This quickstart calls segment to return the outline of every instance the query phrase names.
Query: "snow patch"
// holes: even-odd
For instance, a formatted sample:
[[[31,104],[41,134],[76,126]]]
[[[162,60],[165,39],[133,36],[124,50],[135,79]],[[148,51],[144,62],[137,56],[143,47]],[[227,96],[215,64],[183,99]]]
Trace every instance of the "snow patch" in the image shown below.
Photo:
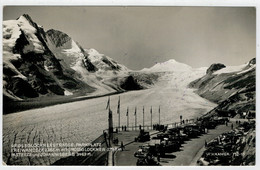
[[[49,71],[49,70],[48,66],[44,65],[44,69],[47,71]]]
[[[25,53],[29,53],[27,52],[34,51],[36,53],[43,53],[45,49],[44,48],[41,42],[40,42],[35,34],[37,32],[36,28],[34,28],[24,16],[22,16],[16,21],[18,22],[17,24],[24,32],[26,36],[26,37],[30,44],[26,46],[25,47],[23,51]]]
[[[19,77],[24,80],[28,80],[27,79],[24,75],[20,73],[12,63],[12,61],[15,61],[20,59],[20,55],[18,54],[14,54],[7,51],[4,51],[3,54],[3,67],[4,69],[8,69],[12,71],[15,75],[15,76]],[[4,77],[4,74],[3,75]]]
[[[78,46],[75,41],[72,40],[71,44],[71,48],[69,49],[64,49],[63,52],[68,53],[76,53],[81,54],[82,57],[83,55],[80,48]]]
[[[7,51],[12,52],[12,50],[15,45],[16,40],[18,39],[21,33],[19,26],[17,25],[17,21],[15,20],[10,20],[6,21],[3,21],[3,51]]]
[[[218,74],[227,73],[238,72],[243,70],[247,65],[248,64],[242,64],[244,65],[234,66],[228,66],[217,71],[213,73],[214,75]]]
[[[249,68],[238,73],[236,74],[242,74],[247,72],[255,68],[257,66],[255,65],[254,65]]]
[[[64,92],[65,96],[73,95],[73,93],[66,90]]]

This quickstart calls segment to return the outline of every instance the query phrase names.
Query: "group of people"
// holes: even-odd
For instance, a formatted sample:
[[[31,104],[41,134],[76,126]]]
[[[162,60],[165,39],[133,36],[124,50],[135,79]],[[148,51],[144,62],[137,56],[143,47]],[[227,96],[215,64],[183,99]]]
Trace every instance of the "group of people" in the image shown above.
[[[158,124],[154,124],[153,126],[153,130],[162,131],[166,130],[165,131],[167,130],[167,126]]]
[[[121,131],[126,131],[127,130],[127,126],[121,126]],[[117,134],[120,128],[116,128],[116,132]]]

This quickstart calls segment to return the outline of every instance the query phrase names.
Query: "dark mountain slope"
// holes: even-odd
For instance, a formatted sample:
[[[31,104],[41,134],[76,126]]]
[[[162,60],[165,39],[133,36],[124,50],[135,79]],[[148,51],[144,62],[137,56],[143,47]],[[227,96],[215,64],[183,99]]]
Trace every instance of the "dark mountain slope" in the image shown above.
[[[255,109],[256,96],[255,92],[256,84],[256,63],[254,58],[247,64],[236,70],[231,72],[227,70],[223,70],[218,72],[210,72],[201,78],[191,82],[189,86],[192,88],[196,88],[199,95],[205,98],[214,102],[219,103],[219,105],[211,112],[214,113],[218,112],[223,114],[224,112],[233,114],[234,117],[237,113],[242,114],[243,112],[254,111]]]

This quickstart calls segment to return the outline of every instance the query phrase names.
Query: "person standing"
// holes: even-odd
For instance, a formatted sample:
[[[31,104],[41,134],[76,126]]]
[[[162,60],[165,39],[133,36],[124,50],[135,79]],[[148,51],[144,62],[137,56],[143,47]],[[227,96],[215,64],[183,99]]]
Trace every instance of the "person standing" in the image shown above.
[[[158,151],[157,156],[157,161],[160,162],[160,153]]]
[[[122,150],[122,152],[125,148],[123,144],[123,141],[121,141],[121,146],[120,146]]]

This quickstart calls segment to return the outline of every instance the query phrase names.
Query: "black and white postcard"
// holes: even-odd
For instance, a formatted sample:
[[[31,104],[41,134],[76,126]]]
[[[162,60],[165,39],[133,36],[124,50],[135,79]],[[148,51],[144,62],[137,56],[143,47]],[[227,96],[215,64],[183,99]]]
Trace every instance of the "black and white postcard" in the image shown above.
[[[108,166],[256,166],[256,8],[252,6],[130,6],[125,5],[113,6],[44,6],[4,5],[2,27],[2,132],[2,159],[4,165],[49,166],[53,165]]]

